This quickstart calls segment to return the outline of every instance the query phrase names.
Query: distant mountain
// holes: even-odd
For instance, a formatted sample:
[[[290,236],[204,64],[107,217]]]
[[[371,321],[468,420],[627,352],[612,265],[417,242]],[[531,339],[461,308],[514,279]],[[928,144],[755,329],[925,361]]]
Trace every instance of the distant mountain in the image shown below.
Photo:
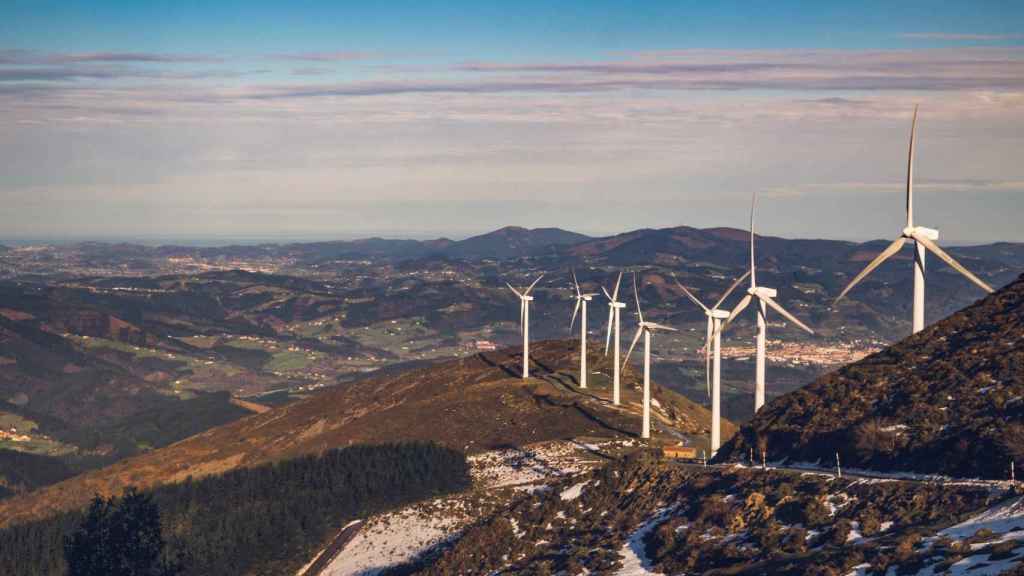
[[[766,443],[769,459],[816,462],[832,467],[837,451],[844,465],[878,470],[935,473],[964,477],[1006,478],[1012,460],[1019,469],[1024,463],[1024,276],[975,304],[878,353],[821,378],[803,388],[772,401],[719,453],[719,461],[745,460],[751,447]]]
[[[443,250],[444,254],[451,257],[468,258],[512,258],[538,254],[554,247],[579,244],[590,239],[588,236],[556,228],[546,228],[528,229],[520,227],[509,226],[492,232],[452,243]]]
[[[587,394],[580,394],[573,383],[578,365],[577,345],[567,341],[536,342],[531,349],[531,359],[535,364],[533,378],[523,381],[518,374],[520,355],[511,350],[476,355],[395,374],[390,373],[325,390],[308,398],[207,431],[180,442],[12,499],[0,501],[0,525],[86,504],[93,493],[114,494],[129,484],[145,487],[202,476],[354,444],[425,439],[470,452],[580,436],[633,437],[640,424],[636,371],[624,374],[623,406],[616,408],[607,403],[608,377],[593,376]],[[693,435],[692,443],[704,442],[711,417],[706,409],[656,384],[652,392],[658,403],[653,415],[658,429],[671,425],[675,434]],[[609,361],[598,355],[591,368],[610,374]],[[726,420],[722,429],[726,436],[736,429]]]

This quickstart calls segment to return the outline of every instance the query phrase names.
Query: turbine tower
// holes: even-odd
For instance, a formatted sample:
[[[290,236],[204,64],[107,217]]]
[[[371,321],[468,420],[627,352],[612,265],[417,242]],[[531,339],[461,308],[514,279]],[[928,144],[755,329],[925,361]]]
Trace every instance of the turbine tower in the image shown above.
[[[913,168],[916,140],[916,122],[918,109],[915,105],[910,138],[906,186],[906,224],[898,238],[894,241],[872,261],[850,282],[833,303],[837,303],[857,284],[884,261],[900,251],[906,242],[911,239],[914,243],[914,272],[912,333],[919,333],[924,327],[925,263],[926,250],[930,251],[988,293],[992,293],[993,289],[986,283],[974,275],[936,244],[939,234],[938,230],[913,225]]]
[[[735,280],[710,309],[706,306],[673,276],[676,283],[690,300],[702,309],[707,317],[706,330],[706,338],[704,347],[707,393],[711,399],[712,409],[710,448],[711,457],[714,457],[721,445],[721,383],[720,379],[721,371],[721,322],[729,317],[729,312],[720,309],[721,305],[738,286],[751,272],[747,271]]]
[[[602,290],[608,301],[609,310],[608,317],[605,356],[607,356],[613,332],[615,341],[613,360],[613,405],[620,405],[620,367],[619,363],[620,355],[620,310],[625,308],[626,304],[622,302],[617,301],[617,297],[622,277],[622,273],[620,270],[612,294],[609,295],[608,291],[602,286]]]
[[[650,358],[652,333],[658,330],[676,331],[676,329],[644,320],[638,297],[637,277],[634,271],[634,293],[639,319],[639,325],[623,364],[623,369],[628,362],[630,355],[642,334],[644,338],[643,398],[642,438],[650,439],[650,410],[651,406],[650,389]]]
[[[544,275],[545,274],[541,274],[530,286],[521,292],[516,289],[506,282],[507,286],[515,293],[520,300],[520,326],[523,337],[523,379],[529,378],[529,304],[534,298],[529,294]]]
[[[576,302],[570,326],[570,332],[574,325],[577,314],[582,308],[581,327],[580,377],[579,380],[580,388],[587,388],[587,365],[586,361],[587,347],[587,304],[595,294],[591,293],[582,293],[576,276],[573,270],[572,276],[576,294]]]
[[[752,202],[750,225],[750,285],[746,294],[728,316],[722,329],[728,326],[751,302],[755,297],[758,301],[758,306],[756,310],[757,330],[756,345],[756,365],[755,402],[754,413],[758,412],[765,403],[765,380],[767,307],[771,308],[796,325],[810,334],[815,334],[812,330],[786,310],[773,299],[778,295],[775,289],[758,286],[756,282],[756,272],[754,246],[754,218],[756,206],[757,195],[755,190]],[[715,334],[714,338],[718,338],[721,334]]]

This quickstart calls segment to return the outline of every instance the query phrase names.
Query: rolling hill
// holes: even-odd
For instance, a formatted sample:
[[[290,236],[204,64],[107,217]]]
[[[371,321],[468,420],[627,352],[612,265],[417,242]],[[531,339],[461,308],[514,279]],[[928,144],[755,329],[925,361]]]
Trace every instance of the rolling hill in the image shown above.
[[[765,442],[770,460],[780,460],[833,463],[837,450],[846,465],[876,470],[933,473],[962,477],[1007,478],[1011,461],[1020,467],[1024,460],[1024,275],[1006,287],[963,310],[890,347],[771,402],[719,452],[719,461],[744,460],[750,448]]]
[[[173,482],[361,443],[428,439],[469,453],[548,440],[579,437],[630,437],[639,430],[639,392],[635,387],[635,370],[624,374],[623,405],[616,408],[609,403],[609,365],[599,356],[587,391],[576,388],[574,374],[578,364],[577,347],[570,341],[537,342],[531,350],[534,377],[525,381],[518,377],[519,354],[509,351],[477,355],[360,381],[319,392],[308,398],[218,427],[173,444],[17,497],[0,501],[0,524],[14,523],[85,505],[93,493],[112,494],[131,484],[144,488]],[[675,442],[681,434],[695,444],[704,443],[709,423],[709,412],[683,397],[655,384],[653,394],[658,403],[653,414],[658,437]],[[726,421],[722,431],[726,437],[736,429]]]

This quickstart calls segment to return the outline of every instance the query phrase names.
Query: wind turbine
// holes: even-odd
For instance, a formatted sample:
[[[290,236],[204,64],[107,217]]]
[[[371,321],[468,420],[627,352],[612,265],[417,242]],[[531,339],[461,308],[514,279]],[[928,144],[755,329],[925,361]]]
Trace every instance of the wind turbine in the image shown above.
[[[651,340],[652,333],[657,330],[677,331],[676,329],[644,320],[638,297],[637,280],[637,275],[634,271],[634,293],[639,319],[639,325],[623,364],[623,369],[628,362],[630,356],[642,333],[644,340],[643,396],[643,413],[642,438],[646,439],[650,438],[650,408],[651,404],[650,391],[650,362]]]
[[[729,312],[720,309],[721,305],[738,286],[751,272],[747,271],[735,280],[710,309],[706,306],[673,276],[676,283],[691,301],[702,308],[707,318],[706,329],[706,338],[704,346],[707,392],[711,399],[712,409],[710,451],[712,458],[717,452],[721,443],[721,386],[720,382],[721,368],[721,322],[729,317]]]
[[[620,310],[625,308],[626,304],[622,302],[617,301],[617,297],[622,277],[622,273],[620,270],[611,296],[606,289],[602,286],[602,290],[608,301],[609,309],[605,352],[605,356],[607,356],[614,328],[614,333],[615,343],[613,361],[613,405],[620,405],[620,367],[619,363],[620,351]]]
[[[750,223],[750,286],[744,296],[730,313],[721,329],[727,327],[751,302],[756,297],[758,301],[757,317],[755,402],[755,414],[765,404],[766,322],[767,306],[771,308],[796,325],[810,334],[815,334],[812,330],[786,310],[773,299],[778,295],[775,289],[758,286],[756,282],[756,272],[754,246],[754,219],[757,196],[756,191],[753,195]],[[718,339],[719,334],[713,336]]]
[[[913,225],[913,168],[916,140],[916,122],[918,109],[915,105],[910,138],[906,186],[906,224],[898,238],[894,241],[872,261],[852,280],[835,300],[834,304],[844,297],[853,287],[883,262],[900,251],[908,239],[915,243],[912,332],[916,334],[924,328],[925,259],[926,248],[984,290],[990,293],[994,290],[986,283],[974,275],[936,244],[939,234],[938,230]]]
[[[521,292],[517,290],[506,281],[507,286],[520,298],[520,326],[523,337],[523,379],[529,378],[529,304],[534,298],[529,294],[544,275],[545,274],[541,274],[530,286]]]
[[[572,273],[574,285],[576,292],[576,302],[570,326],[570,332],[574,325],[577,314],[582,308],[581,329],[580,376],[579,380],[580,388],[586,388],[587,382],[587,367],[586,363],[587,345],[587,304],[595,294],[591,293],[582,293],[574,271]]]

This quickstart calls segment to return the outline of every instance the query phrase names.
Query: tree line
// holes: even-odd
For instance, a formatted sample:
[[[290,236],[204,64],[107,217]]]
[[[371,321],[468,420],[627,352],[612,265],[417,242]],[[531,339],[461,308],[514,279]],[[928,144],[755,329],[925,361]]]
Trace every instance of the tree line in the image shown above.
[[[144,542],[160,543],[152,574],[176,573],[186,576],[243,574],[248,575],[294,574],[339,528],[351,520],[435,496],[462,490],[470,485],[468,466],[463,453],[429,443],[397,443],[378,445],[359,445],[252,468],[236,469],[223,474],[164,486],[142,493],[130,490],[122,498],[96,499],[90,508],[0,530],[0,574],[15,576],[59,576],[91,573],[69,569],[69,563],[88,557],[99,566],[112,554],[111,541],[118,538]],[[97,541],[109,551],[93,554]],[[124,517],[134,522],[132,529],[123,529]],[[154,521],[160,526],[157,535],[150,532]],[[95,539],[96,532],[107,536]]]

